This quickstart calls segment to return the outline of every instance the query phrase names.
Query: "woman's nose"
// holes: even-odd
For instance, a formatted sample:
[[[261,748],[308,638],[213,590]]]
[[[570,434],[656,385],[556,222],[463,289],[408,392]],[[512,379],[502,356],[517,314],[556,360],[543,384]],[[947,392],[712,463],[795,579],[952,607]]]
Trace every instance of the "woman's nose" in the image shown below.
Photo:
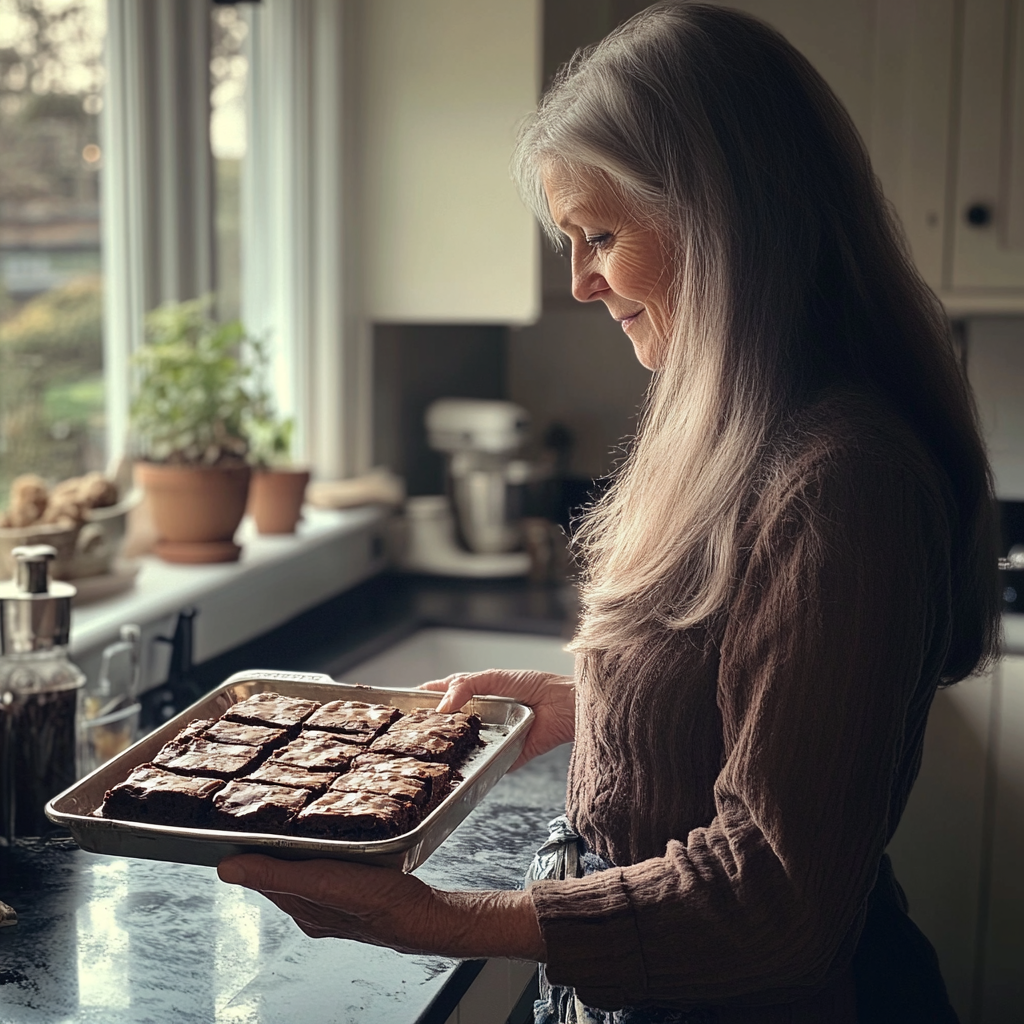
[[[589,260],[579,256],[574,250],[572,264],[572,294],[577,301],[584,302],[598,300],[608,289],[608,285],[603,276],[589,265]]]

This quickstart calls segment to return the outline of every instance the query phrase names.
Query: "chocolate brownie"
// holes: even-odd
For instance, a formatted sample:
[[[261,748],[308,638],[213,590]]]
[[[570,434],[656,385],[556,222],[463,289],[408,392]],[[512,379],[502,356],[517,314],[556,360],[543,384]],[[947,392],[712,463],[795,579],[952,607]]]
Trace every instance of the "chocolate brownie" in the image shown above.
[[[424,813],[430,798],[431,786],[428,780],[411,776],[403,776],[397,773],[389,774],[376,771],[369,769],[351,771],[341,775],[330,787],[328,792],[342,792],[380,794],[411,804]]]
[[[326,789],[340,774],[336,771],[312,771],[303,767],[273,760],[268,760],[247,776],[250,781],[309,790],[317,795]]]
[[[292,729],[298,726],[321,706],[315,701],[284,696],[273,692],[256,693],[230,707],[221,717],[226,720],[287,728]]]
[[[457,763],[479,739],[480,719],[475,715],[466,715],[460,712],[445,714],[425,709],[416,709],[400,719],[370,745],[370,751],[414,758],[421,760],[440,762],[450,765]]]
[[[361,742],[369,742],[395,721],[401,717],[401,712],[396,708],[385,705],[339,700],[326,703],[313,714],[305,723],[305,727],[352,735],[366,738]]]
[[[271,762],[293,765],[313,771],[325,770],[344,771],[361,749],[358,745],[348,741],[340,734],[304,729],[299,736],[280,749],[274,752],[271,758]]]
[[[415,826],[422,816],[411,803],[375,793],[351,793],[331,789],[300,812],[296,820],[296,831],[300,834],[319,838],[355,841],[375,841],[399,835]]]
[[[210,776],[228,779],[244,775],[263,758],[263,748],[213,742],[198,738],[189,744],[174,748],[173,741],[165,745],[154,760],[157,765],[180,774]]]
[[[257,783],[247,778],[229,782],[214,796],[211,825],[216,828],[280,834],[312,797],[310,790]]]
[[[362,776],[377,776],[383,780],[389,780],[394,778],[415,779],[426,783],[428,792],[425,810],[428,814],[451,790],[455,774],[449,766],[410,758],[398,757],[390,757],[380,754],[366,753],[358,757],[353,761],[350,774]],[[369,782],[367,786],[368,791],[388,791],[376,789],[377,782]]]
[[[251,746],[258,746],[268,749],[272,746],[283,741],[288,735],[288,729],[279,727],[251,724],[221,719],[213,724],[205,731],[203,738],[210,741],[228,744]]]
[[[216,720],[212,719],[196,719],[189,723],[177,733],[173,740],[183,743],[187,743],[194,739],[199,737],[204,734],[209,727],[213,726]]]
[[[187,827],[202,827],[207,824],[211,810],[213,796],[223,785],[223,780],[179,775],[160,768],[150,762],[136,767],[126,780],[106,792],[100,814],[105,817],[160,824],[171,824]]]

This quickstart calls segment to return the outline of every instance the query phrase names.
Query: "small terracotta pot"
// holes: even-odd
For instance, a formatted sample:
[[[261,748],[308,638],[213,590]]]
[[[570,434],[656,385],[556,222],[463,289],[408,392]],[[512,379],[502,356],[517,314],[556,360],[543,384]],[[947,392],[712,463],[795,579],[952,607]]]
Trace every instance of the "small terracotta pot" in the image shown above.
[[[156,554],[166,561],[186,563],[236,561],[242,549],[232,539],[245,511],[251,472],[247,465],[199,467],[140,462],[135,465],[136,480],[146,489],[153,521],[159,539],[154,548]]]
[[[311,474],[306,470],[267,469],[254,471],[250,488],[248,512],[254,518],[259,534],[287,534],[294,533],[301,514],[306,489]]]

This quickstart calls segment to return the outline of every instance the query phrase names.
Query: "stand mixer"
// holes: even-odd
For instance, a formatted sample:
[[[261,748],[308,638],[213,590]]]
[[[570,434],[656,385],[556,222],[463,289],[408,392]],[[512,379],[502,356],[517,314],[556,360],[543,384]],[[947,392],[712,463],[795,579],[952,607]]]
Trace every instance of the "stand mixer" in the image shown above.
[[[532,475],[531,464],[515,457],[526,436],[530,418],[524,409],[510,402],[455,398],[435,400],[427,409],[425,419],[430,447],[447,455],[448,495],[432,495],[410,498],[406,505],[406,545],[402,565],[406,569],[443,575],[489,577],[526,575],[531,567],[528,553],[521,551],[524,490]]]

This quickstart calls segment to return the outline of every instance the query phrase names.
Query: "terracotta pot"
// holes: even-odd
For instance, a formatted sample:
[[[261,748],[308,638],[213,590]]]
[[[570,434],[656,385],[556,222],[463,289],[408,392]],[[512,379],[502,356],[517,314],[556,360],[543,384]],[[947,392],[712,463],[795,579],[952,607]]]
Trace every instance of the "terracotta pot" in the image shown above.
[[[136,480],[145,488],[158,540],[154,548],[156,555],[169,562],[196,563],[233,561],[238,559],[241,549],[232,539],[245,511],[251,472],[247,465],[203,467],[158,464],[141,462],[135,465]]]
[[[287,534],[294,533],[299,520],[310,473],[306,470],[267,469],[254,471],[250,488],[248,512],[254,518],[259,534]]]

